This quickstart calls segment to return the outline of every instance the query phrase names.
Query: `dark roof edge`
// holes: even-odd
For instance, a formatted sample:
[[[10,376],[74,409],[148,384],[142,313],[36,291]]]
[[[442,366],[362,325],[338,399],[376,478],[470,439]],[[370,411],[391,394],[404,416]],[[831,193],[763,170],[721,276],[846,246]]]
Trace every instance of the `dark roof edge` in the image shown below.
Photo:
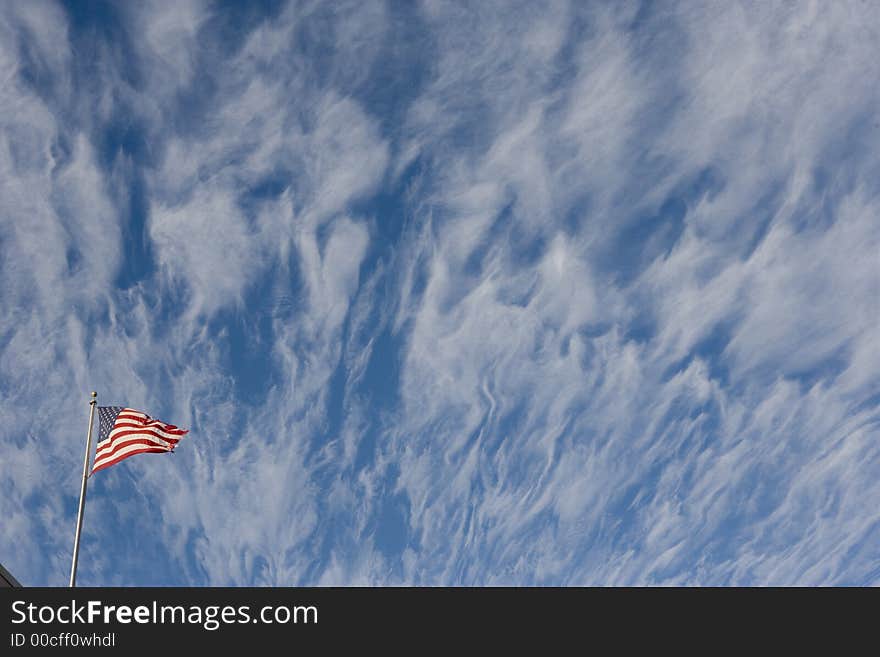
[[[12,587],[21,588],[22,586],[15,578],[11,573],[9,573],[0,563],[0,578],[1,578],[7,581],[9,586]]]

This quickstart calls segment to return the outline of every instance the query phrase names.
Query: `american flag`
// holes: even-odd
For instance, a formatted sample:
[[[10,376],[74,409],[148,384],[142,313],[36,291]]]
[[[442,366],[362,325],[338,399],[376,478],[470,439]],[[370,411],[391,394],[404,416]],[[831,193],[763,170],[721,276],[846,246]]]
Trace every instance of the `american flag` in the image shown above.
[[[91,474],[115,464],[124,459],[135,454],[150,452],[157,453],[173,451],[176,444],[187,431],[170,424],[155,420],[144,413],[130,408],[110,406],[98,408],[100,428],[96,453]]]

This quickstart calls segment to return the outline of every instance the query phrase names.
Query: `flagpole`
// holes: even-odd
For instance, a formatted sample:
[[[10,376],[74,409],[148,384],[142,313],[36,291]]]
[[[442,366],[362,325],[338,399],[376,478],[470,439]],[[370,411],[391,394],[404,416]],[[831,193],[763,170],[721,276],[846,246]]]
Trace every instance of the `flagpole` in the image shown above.
[[[86,449],[84,461],[79,505],[78,510],[75,537],[69,586],[74,588],[75,584],[80,539],[84,507],[86,496],[89,461],[91,450],[93,422],[96,403],[97,392],[91,392],[89,422]]]

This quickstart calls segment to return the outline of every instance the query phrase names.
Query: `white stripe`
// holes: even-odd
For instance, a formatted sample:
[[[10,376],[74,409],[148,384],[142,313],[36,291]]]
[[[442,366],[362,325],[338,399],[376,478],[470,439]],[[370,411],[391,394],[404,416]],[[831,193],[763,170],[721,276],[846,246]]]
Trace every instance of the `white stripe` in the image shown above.
[[[118,446],[126,444],[134,440],[148,439],[157,446],[170,449],[177,443],[175,442],[170,442],[149,434],[141,433],[134,434],[117,439],[103,449],[110,451]],[[100,449],[96,453],[96,457],[99,456],[104,457]]]
[[[125,409],[119,413],[116,418],[116,421],[127,418],[142,421],[148,419],[148,417],[146,414],[135,411],[131,409]]]
[[[119,427],[112,430],[109,435],[109,439],[112,440],[121,433],[128,431],[138,430],[152,432],[161,437],[170,438],[177,440],[180,436],[158,428],[150,426],[139,426],[135,427]]]
[[[150,446],[139,444],[133,444],[125,447],[110,456],[100,458],[95,460],[92,469],[95,469],[107,462],[115,460],[139,449],[147,448]],[[170,448],[165,451],[171,452]]]
[[[130,442],[131,440],[148,439],[159,446],[166,447],[174,447],[179,442],[176,438],[170,439],[166,439],[152,434],[148,432],[139,432],[137,433],[113,439],[109,445],[105,445],[102,449],[105,450],[115,448],[116,446]]]

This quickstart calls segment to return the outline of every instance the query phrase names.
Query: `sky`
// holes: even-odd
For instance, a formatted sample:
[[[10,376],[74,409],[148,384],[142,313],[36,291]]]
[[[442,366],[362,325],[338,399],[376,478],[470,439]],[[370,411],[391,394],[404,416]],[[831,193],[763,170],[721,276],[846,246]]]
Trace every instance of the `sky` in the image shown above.
[[[89,482],[77,583],[94,586],[562,585],[880,585],[880,66],[880,5],[871,1],[806,2],[450,1],[54,2],[1,0],[0,19],[0,562],[25,585],[67,585],[91,389],[102,405],[128,406],[191,430],[174,453],[137,455],[95,475]]]

